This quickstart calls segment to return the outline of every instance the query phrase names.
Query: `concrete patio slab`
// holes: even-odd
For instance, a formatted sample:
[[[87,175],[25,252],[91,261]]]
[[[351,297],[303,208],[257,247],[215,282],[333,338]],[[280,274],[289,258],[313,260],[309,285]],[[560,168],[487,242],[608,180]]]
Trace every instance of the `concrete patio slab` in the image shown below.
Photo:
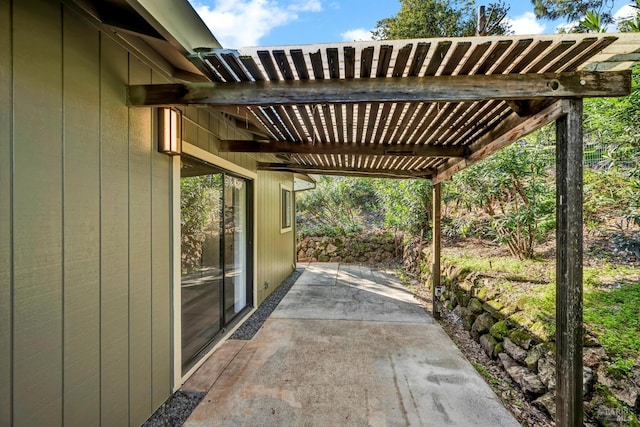
[[[322,286],[335,286],[339,267],[339,263],[311,263],[306,266],[305,270],[296,282],[296,285],[303,286],[303,285]]]
[[[192,375],[186,383],[182,387],[182,391],[189,391],[208,392],[228,366],[247,343],[247,341],[241,340],[228,340],[218,350],[214,352],[202,366],[198,370],[198,375]]]
[[[225,351],[226,355],[235,354],[222,371],[209,367],[209,375],[217,375],[207,395],[184,425],[189,426],[398,426],[412,425],[441,426],[518,426],[517,422],[440,327],[402,288],[396,278],[384,273],[360,267],[344,266],[335,267],[313,264],[313,269],[302,284],[296,283],[277,309],[254,338],[239,349],[237,343],[224,343],[233,347]],[[335,277],[335,284],[321,284],[323,271]]]
[[[339,270],[336,264],[313,264],[308,267],[271,316],[273,318],[373,321],[421,323],[433,323],[432,319],[417,302],[411,293],[398,282],[390,281],[387,274],[375,272],[359,266],[340,266]],[[326,277],[337,277],[334,283],[326,279]]]

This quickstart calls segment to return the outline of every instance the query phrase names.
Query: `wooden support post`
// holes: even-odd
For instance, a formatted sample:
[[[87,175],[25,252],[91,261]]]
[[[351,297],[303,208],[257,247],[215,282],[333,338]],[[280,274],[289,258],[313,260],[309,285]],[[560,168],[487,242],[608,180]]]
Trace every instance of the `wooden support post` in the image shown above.
[[[566,100],[567,115],[557,120],[556,133],[556,185],[557,189],[556,204],[557,209],[556,302],[556,341],[557,351],[556,360],[557,390],[556,401],[557,405],[556,426],[583,426],[583,362],[582,358],[583,340],[583,308],[582,304],[583,292],[582,268],[583,254],[583,225],[582,208],[583,186],[583,99]]]
[[[433,247],[432,254],[432,277],[433,315],[435,319],[440,319],[441,316],[440,307],[438,296],[441,283],[441,268],[440,264],[441,256],[441,184],[437,183],[432,186],[432,191],[433,195],[432,230]]]

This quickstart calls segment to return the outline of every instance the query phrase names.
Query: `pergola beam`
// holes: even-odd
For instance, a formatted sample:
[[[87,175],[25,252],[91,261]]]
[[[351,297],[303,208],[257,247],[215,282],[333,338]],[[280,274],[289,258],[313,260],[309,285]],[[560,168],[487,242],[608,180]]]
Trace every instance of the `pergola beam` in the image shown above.
[[[567,100],[560,100],[545,109],[537,114],[525,118],[521,117],[514,113],[488,133],[481,138],[469,147],[471,154],[464,158],[460,159],[450,160],[438,169],[432,181],[434,185],[450,178],[456,173],[469,166],[483,159],[524,136],[561,117],[566,114]]]
[[[266,142],[251,140],[222,140],[219,152],[252,153],[297,154],[368,155],[403,156],[453,158],[463,157],[469,153],[468,148],[461,146],[442,146],[407,144],[371,144],[349,143],[334,144],[328,143],[317,144],[284,142],[280,141]]]
[[[290,172],[294,173],[316,174],[342,176],[359,177],[395,178],[400,179],[430,179],[433,172],[429,170],[423,171],[389,170],[365,168],[333,167],[327,167],[303,165],[290,163],[258,163],[257,169],[264,171]]]
[[[142,85],[133,85],[128,88],[128,106],[154,106],[199,105],[219,106],[302,105],[373,102],[466,102],[488,100],[530,100],[550,98],[574,98],[624,96],[630,92],[630,70],[601,73],[583,71],[559,73],[435,76],[391,78],[268,81],[233,83],[197,83]]]

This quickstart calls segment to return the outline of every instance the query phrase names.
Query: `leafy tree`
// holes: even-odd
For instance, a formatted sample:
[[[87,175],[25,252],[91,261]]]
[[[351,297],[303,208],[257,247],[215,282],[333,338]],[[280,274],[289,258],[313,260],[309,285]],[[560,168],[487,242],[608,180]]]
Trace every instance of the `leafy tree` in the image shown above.
[[[481,6],[477,17],[478,21],[476,21],[477,35],[481,36],[494,35],[502,35],[511,33],[511,26],[505,20],[509,10],[509,7],[504,4],[505,3],[501,1],[497,3],[491,3],[487,8]]]
[[[429,180],[409,180],[330,177],[323,176],[318,181],[316,189],[300,193],[297,199],[298,227],[302,235],[349,235],[368,229],[384,227],[397,233],[404,233],[418,235],[425,235],[429,228],[431,197],[431,186]]]
[[[496,240],[507,245],[511,253],[521,259],[534,257],[534,244],[555,226],[553,213],[555,205],[553,187],[549,182],[547,169],[549,158],[544,146],[534,136],[526,140],[522,140],[496,153],[483,161],[464,170],[454,176],[451,183],[446,187],[446,201],[460,205],[470,211],[484,211],[490,218],[491,227]]]
[[[613,0],[532,0],[534,7],[534,13],[539,18],[554,20],[564,18],[569,22],[577,22],[581,20],[586,16],[587,12],[597,13],[601,18],[604,23],[612,23],[612,17],[611,12],[614,3]]]
[[[475,11],[475,2],[471,0],[455,0],[451,1],[439,0],[400,0],[401,8],[397,15],[383,19],[377,23],[376,29],[372,33],[375,39],[396,39],[419,38],[464,36],[471,36],[476,34],[477,26],[477,15]],[[510,29],[503,21],[508,9],[502,1],[489,5],[485,28],[489,30],[486,34],[506,34]]]
[[[428,234],[431,208],[431,183],[426,180],[408,180],[376,179],[374,183],[375,193],[380,203],[380,207],[384,213],[384,223],[386,227],[397,232],[403,232],[419,236]]]
[[[602,15],[596,12],[592,11],[587,11],[585,16],[579,23],[577,30],[579,32],[588,32],[603,33],[607,32],[607,25],[604,20]]]

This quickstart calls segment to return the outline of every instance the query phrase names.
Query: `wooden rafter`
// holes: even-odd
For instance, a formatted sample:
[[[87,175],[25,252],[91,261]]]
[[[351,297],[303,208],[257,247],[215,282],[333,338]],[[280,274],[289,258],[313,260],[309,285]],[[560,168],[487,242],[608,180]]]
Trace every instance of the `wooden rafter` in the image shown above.
[[[365,177],[397,178],[402,179],[415,178],[430,179],[434,172],[430,170],[419,171],[401,170],[387,170],[375,168],[336,167],[320,167],[290,163],[258,163],[257,170],[286,172],[310,174],[318,174],[342,176]]]
[[[566,101],[561,101],[556,102],[542,111],[529,117],[523,118],[514,113],[503,121],[490,132],[485,135],[469,147],[470,153],[466,158],[451,160],[445,164],[439,167],[432,181],[434,185],[450,178],[457,172],[481,160],[522,137],[563,116],[566,112]]]
[[[325,154],[348,155],[377,155],[431,157],[454,158],[463,157],[469,153],[468,148],[463,146],[446,146],[403,144],[368,144],[352,143],[332,144],[328,143],[322,144],[279,142],[265,142],[241,140],[221,140],[220,152],[230,152],[288,154]]]
[[[260,137],[269,137],[270,132],[256,117],[253,112],[244,107],[218,107],[215,109],[232,117],[236,120],[236,126]]]
[[[204,105],[216,106],[309,105],[368,102],[455,102],[478,101],[489,99],[500,100],[511,100],[555,98],[573,98],[623,96],[630,92],[630,70],[603,73],[582,71],[561,73],[437,76],[365,79],[298,80],[269,81],[234,83],[197,83],[146,85],[131,85],[128,91],[128,105],[133,106]]]

